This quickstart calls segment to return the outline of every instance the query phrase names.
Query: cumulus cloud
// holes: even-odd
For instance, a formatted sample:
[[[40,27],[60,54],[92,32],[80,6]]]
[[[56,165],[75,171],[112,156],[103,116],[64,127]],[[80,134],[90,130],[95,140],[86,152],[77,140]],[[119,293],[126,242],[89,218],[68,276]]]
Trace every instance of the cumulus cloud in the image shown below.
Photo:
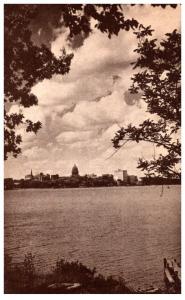
[[[82,101],[77,104],[72,112],[69,112],[64,115],[61,120],[61,125],[65,128],[76,128],[80,129],[84,128],[88,129],[95,128],[106,128],[112,124],[116,123],[121,125],[122,124],[127,125],[132,122],[137,125],[146,118],[151,116],[145,111],[146,105],[144,102],[139,106],[136,105],[134,106],[127,105],[124,99],[124,95],[118,91],[114,91],[112,94],[101,98],[98,102],[92,102]]]
[[[33,87],[32,92],[38,97],[39,101],[39,105],[44,106],[53,106],[63,104],[65,104],[67,100],[73,96],[75,88],[76,88],[76,83],[74,82],[63,82],[62,77],[60,82],[53,80],[44,80]]]
[[[65,144],[69,144],[77,142],[86,141],[93,137],[95,134],[95,132],[93,131],[65,131],[67,132],[63,132],[56,137],[57,142],[60,143]]]
[[[48,151],[44,148],[39,147],[37,146],[33,146],[35,147],[31,147],[31,148],[24,151],[24,156],[27,157],[32,160],[34,159],[36,160],[41,158],[41,156],[43,161],[43,158],[47,158],[48,154]]]
[[[77,128],[83,128],[85,125],[85,128],[91,128],[92,126],[96,126],[100,125],[103,126],[107,126],[108,124],[117,122],[121,121],[123,117],[124,103],[119,94],[115,91],[114,93],[106,97],[101,98],[101,100],[97,102],[92,102],[82,101],[77,104],[73,112],[68,113],[64,115],[62,119],[62,123],[66,126]]]
[[[142,24],[146,26],[152,25],[150,26],[155,30],[154,35],[158,38],[163,38],[165,34],[174,30],[174,29],[178,29],[179,30],[181,26],[181,9],[179,4],[176,9],[172,9],[174,8],[168,6],[164,9],[159,7],[155,7],[155,8],[149,5],[140,6],[136,5],[132,7],[128,6],[126,12],[126,17],[133,17],[139,21]]]
[[[128,91],[125,91],[124,94],[125,102],[129,105],[133,105],[138,102],[139,102],[139,99],[140,101],[142,95],[140,93],[136,94],[132,94]]]
[[[29,171],[36,161],[35,169],[45,172],[50,169],[53,173],[57,172],[62,175],[69,175],[74,162],[78,165],[81,173],[103,173],[112,172],[117,168],[124,168],[134,173],[140,174],[136,168],[138,157],[143,156],[147,158],[153,156],[153,145],[131,143],[111,156],[114,151],[111,140],[118,129],[131,123],[137,125],[147,118],[158,118],[146,112],[146,104],[140,100],[141,95],[130,96],[128,90],[133,72],[130,62],[136,60],[136,55],[133,51],[137,46],[136,38],[131,31],[127,32],[123,31],[110,39],[104,34],[97,30],[86,38],[78,37],[72,42],[67,39],[67,29],[54,32],[56,38],[51,43],[51,49],[56,56],[60,56],[60,49],[65,46],[67,53],[74,52],[70,72],[64,76],[56,75],[49,80],[44,80],[33,87],[32,91],[38,98],[38,106],[27,108],[22,108],[25,117],[35,121],[41,120],[43,126],[37,135],[25,133],[25,128],[19,128],[19,132],[23,137],[23,155],[13,161],[13,171],[21,176]],[[172,9],[153,8],[146,6],[137,6],[132,7],[123,7],[127,18],[134,17],[144,24],[152,26],[155,30],[155,35],[161,39],[166,32],[171,31],[175,28],[180,28],[180,8]],[[13,105],[10,112],[21,111],[19,106]],[[6,169],[11,170],[12,160],[6,162]]]
[[[42,124],[45,124],[45,120],[46,112],[39,106],[35,105],[28,108],[23,108],[16,104],[17,105],[12,105],[9,111],[10,115],[12,113],[23,113],[25,119],[29,119],[33,121],[33,122],[37,122],[38,120],[42,122]]]
[[[86,76],[77,78],[72,80],[70,73],[66,77],[60,76],[53,77],[53,80],[45,80],[35,86],[32,90],[33,93],[36,94],[39,100],[39,106],[50,106],[65,105],[69,107],[72,103],[73,104],[77,103],[82,100],[89,101],[93,99],[106,92],[112,84],[112,80],[111,76],[108,76],[104,74],[99,74],[95,77],[90,74]],[[102,82],[104,83],[102,87]]]

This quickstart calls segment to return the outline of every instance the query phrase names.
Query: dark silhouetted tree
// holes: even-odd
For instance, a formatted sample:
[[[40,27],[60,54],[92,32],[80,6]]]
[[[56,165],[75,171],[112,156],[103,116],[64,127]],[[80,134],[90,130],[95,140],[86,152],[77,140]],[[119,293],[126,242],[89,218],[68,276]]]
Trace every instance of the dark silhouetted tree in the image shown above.
[[[53,74],[65,74],[69,72],[71,60],[74,54],[68,54],[63,50],[60,57],[56,58],[47,45],[42,44],[39,46],[34,43],[32,39],[32,32],[30,23],[34,24],[34,19],[45,10],[50,19],[53,27],[56,28],[63,26],[69,28],[69,39],[76,35],[83,34],[86,38],[92,30],[90,23],[92,17],[96,22],[95,26],[102,32],[107,33],[110,39],[112,34],[118,34],[121,29],[128,30],[131,28],[137,28],[138,22],[133,19],[125,19],[120,5],[95,5],[89,4],[83,5],[79,4],[73,5],[25,5],[9,4],[5,6],[4,32],[5,58],[4,81],[5,104],[4,123],[4,137],[5,145],[4,150],[5,154],[3,158],[7,159],[10,153],[15,157],[21,152],[21,145],[22,139],[21,135],[16,133],[16,128],[21,125],[28,132],[32,132],[36,133],[41,127],[40,121],[34,123],[30,120],[25,118],[21,110],[21,108],[37,105],[38,101],[37,97],[31,92],[33,86],[44,79],[50,79]],[[20,112],[14,113],[9,113],[9,109],[14,104],[18,104],[20,108]],[[46,19],[46,26],[48,21]]]
[[[113,146],[117,149],[121,147],[126,143],[130,141],[134,141],[138,143],[142,141],[153,143],[158,147],[164,147],[166,150],[166,154],[161,154],[157,157],[154,156],[152,160],[146,160],[140,157],[138,164],[138,168],[145,172],[150,176],[158,176],[180,178],[180,170],[178,166],[180,161],[181,153],[181,145],[178,137],[181,124],[181,35],[175,30],[171,33],[167,33],[164,39],[159,43],[157,39],[152,39],[152,28],[140,25],[139,30],[135,33],[138,40],[138,46],[135,51],[138,55],[137,61],[133,63],[134,69],[139,70],[132,78],[132,85],[130,89],[130,93],[142,93],[141,99],[147,103],[147,111],[153,115],[157,116],[157,122],[151,119],[147,119],[137,127],[131,124],[126,127],[121,128],[115,135],[113,139]]]
[[[12,104],[17,103],[20,107],[29,107],[37,104],[38,100],[31,92],[33,85],[46,78],[51,78],[54,73],[60,74],[64,74],[69,71],[70,63],[72,58],[72,54],[68,55],[63,51],[60,58],[58,60],[45,45],[38,47],[34,45],[31,39],[31,31],[29,27],[30,20],[35,16],[36,11],[35,6],[31,7],[27,5],[5,5],[5,33],[4,31],[5,49],[4,90],[5,95],[4,132],[5,148],[4,148],[6,160],[8,156],[8,153],[12,153],[15,158],[21,151],[20,144],[22,140],[21,135],[16,134],[15,128],[21,124],[24,124],[25,129],[28,133],[30,131],[36,133],[41,126],[40,121],[34,123],[30,120],[25,119],[23,113],[8,113],[8,110]]]

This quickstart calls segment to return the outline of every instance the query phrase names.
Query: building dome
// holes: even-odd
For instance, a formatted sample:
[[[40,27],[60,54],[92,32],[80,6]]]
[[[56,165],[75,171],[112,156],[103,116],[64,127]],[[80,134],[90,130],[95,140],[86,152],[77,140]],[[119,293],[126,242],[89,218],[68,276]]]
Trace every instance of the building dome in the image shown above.
[[[76,165],[74,165],[72,169],[72,176],[78,176],[79,174],[79,173],[78,169]]]

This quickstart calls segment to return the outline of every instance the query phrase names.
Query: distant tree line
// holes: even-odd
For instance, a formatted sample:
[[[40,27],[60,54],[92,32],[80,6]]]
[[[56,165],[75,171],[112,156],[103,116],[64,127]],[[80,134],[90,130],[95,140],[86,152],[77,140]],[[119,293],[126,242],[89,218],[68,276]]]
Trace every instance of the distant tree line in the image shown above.
[[[89,187],[97,187],[110,186],[114,186],[118,183],[114,180],[113,175],[107,174],[98,177],[92,178],[87,175],[83,176],[74,176],[64,177],[54,180],[47,180],[43,181],[37,180],[23,180],[25,179],[18,180],[14,180],[11,178],[5,178],[5,189],[22,188],[68,188]]]
[[[120,180],[115,180],[112,175],[106,174],[108,175],[103,175],[98,177],[92,178],[88,177],[87,175],[83,176],[73,177],[66,177],[60,178],[56,180],[43,181],[35,180],[23,180],[25,179],[18,180],[14,180],[11,178],[5,178],[4,182],[4,186],[5,190],[9,190],[19,188],[25,189],[34,188],[77,188],[82,187],[86,188],[91,187],[102,187],[123,186],[146,185],[165,185],[180,184],[181,180],[178,178],[167,178],[158,176],[154,177],[150,176],[142,177],[140,181],[130,182],[129,177],[127,182]]]
[[[147,177],[142,177],[142,185],[176,185],[181,184],[181,179],[177,178],[173,178],[157,177],[159,176],[154,177],[146,176]]]

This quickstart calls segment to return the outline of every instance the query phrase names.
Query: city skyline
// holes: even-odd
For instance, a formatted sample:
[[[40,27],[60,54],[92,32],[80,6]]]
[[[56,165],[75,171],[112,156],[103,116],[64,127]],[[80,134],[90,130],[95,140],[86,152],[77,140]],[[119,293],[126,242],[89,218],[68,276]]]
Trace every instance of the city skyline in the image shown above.
[[[110,294],[181,294],[181,234],[182,230],[181,171],[181,71],[182,65],[181,30],[181,4],[152,3],[148,4],[82,3],[29,3],[3,3],[4,24],[4,158],[3,235],[4,294],[62,294]]]
[[[58,175],[56,176],[62,177],[64,176],[69,177],[72,175],[74,167],[77,168],[78,172],[78,176],[82,176],[82,177],[86,175],[88,176],[92,176],[92,175],[96,176],[109,175],[113,175],[114,178],[116,178],[118,173],[122,172],[122,173],[127,175],[125,176],[135,176],[135,173],[131,174],[128,170],[119,168],[109,173],[103,173],[99,174],[93,173],[87,173],[87,172],[83,174],[80,172],[79,168],[76,163],[75,163],[68,174],[64,174],[61,172],[59,173],[55,172],[51,173],[47,172],[43,172],[43,170],[39,170],[34,172],[34,170],[35,169],[31,168],[30,172],[25,173],[23,177],[22,178],[18,178],[8,177],[5,176],[5,178],[12,178],[16,180],[17,179],[28,179],[28,177],[33,178],[41,174],[45,176],[46,175],[53,176]],[[125,175],[123,175],[123,179],[124,177]],[[119,179],[119,175],[118,178],[116,179]]]
[[[130,123],[137,125],[144,120],[151,117],[150,113],[146,113],[146,104],[138,98],[132,98],[128,92],[130,84],[130,78],[133,73],[130,63],[136,59],[133,51],[137,45],[136,38],[128,32],[120,32],[118,36],[114,36],[110,39],[104,34],[96,30],[80,43],[80,39],[70,44],[67,38],[67,31],[49,33],[47,25],[45,29],[51,41],[51,50],[57,57],[63,45],[68,53],[74,53],[69,73],[65,76],[55,75],[50,80],[46,79],[34,86],[32,92],[38,97],[38,105],[27,108],[22,108],[25,117],[34,121],[42,121],[42,127],[37,134],[25,132],[25,128],[20,126],[17,132],[23,136],[22,154],[15,158],[9,157],[5,164],[5,177],[11,177],[22,178],[28,169],[42,170],[46,173],[59,173],[61,169],[64,175],[68,175],[74,162],[79,166],[82,174],[89,173],[109,173],[123,166],[139,177],[145,174],[136,168],[139,156],[149,160],[155,154],[164,153],[162,148],[154,149],[153,145],[148,143],[129,143],[115,153],[111,140],[118,129]],[[125,14],[129,17],[134,15],[141,23],[152,26],[155,30],[154,37],[161,39],[167,31],[180,28],[180,7],[174,10],[170,6],[165,9],[158,7],[154,9],[149,6],[142,7],[136,6],[125,9]],[[49,42],[45,40],[46,36],[39,31],[40,22],[38,19],[33,25],[35,43]],[[13,104],[10,109],[10,113],[20,111],[19,105]],[[154,114],[151,118],[155,119]]]

